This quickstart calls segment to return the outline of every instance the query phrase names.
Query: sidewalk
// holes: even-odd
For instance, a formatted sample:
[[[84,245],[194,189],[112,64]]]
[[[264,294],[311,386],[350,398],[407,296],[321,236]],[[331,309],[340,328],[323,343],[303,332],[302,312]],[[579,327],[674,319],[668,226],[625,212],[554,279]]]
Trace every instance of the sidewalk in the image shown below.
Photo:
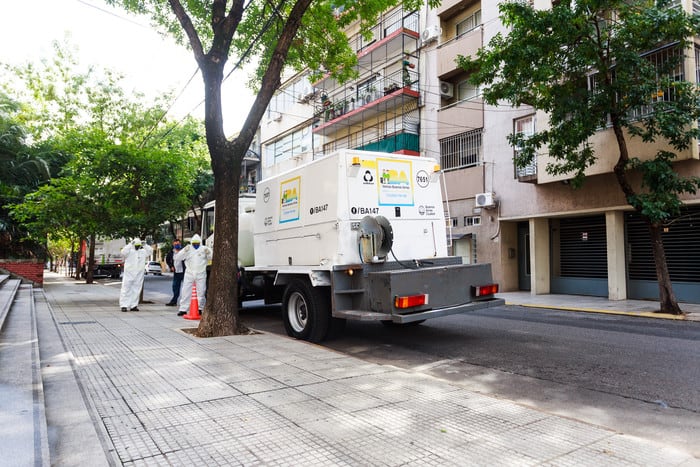
[[[99,285],[85,285],[47,273],[43,289],[54,321],[69,355],[108,463],[115,465],[457,465],[594,465],[697,466],[700,460],[685,452],[606,429],[550,414],[462,388],[448,382],[390,366],[368,363],[312,344],[265,333],[198,340],[181,329],[196,326],[196,322],[185,321],[161,304],[139,306],[141,312],[118,312],[118,289]],[[66,455],[52,460],[54,465],[88,465]],[[85,451],[85,459],[97,454]]]
[[[548,308],[567,311],[590,312],[642,317],[648,318],[681,320],[700,321],[700,304],[681,303],[680,307],[685,312],[685,316],[657,313],[659,306],[658,301],[634,300],[608,300],[607,298],[586,296],[549,294],[543,295],[533,295],[528,292],[507,292],[496,295],[506,300],[506,305],[516,305],[539,308]]]

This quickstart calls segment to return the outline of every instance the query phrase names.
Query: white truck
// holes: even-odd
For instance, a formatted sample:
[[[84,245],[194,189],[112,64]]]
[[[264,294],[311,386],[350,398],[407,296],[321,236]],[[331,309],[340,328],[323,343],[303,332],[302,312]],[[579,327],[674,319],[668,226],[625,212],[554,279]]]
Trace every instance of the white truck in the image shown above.
[[[490,264],[462,264],[462,257],[447,256],[447,240],[439,168],[432,159],[353,150],[344,150],[258,182],[256,199],[242,197],[240,201],[239,250],[240,275],[239,300],[264,299],[266,303],[281,303],[286,332],[295,338],[318,342],[341,331],[347,319],[380,321],[385,324],[417,324],[429,319],[504,304],[504,300],[495,297],[499,286],[493,282]],[[210,233],[214,203],[203,227],[203,239]]]

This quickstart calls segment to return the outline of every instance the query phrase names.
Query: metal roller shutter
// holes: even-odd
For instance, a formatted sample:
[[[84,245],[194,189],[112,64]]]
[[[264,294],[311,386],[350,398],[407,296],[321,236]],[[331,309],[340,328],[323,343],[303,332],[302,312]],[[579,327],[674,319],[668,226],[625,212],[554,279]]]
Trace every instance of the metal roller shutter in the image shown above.
[[[667,226],[663,235],[663,240],[672,282],[700,282],[700,207],[684,208],[680,217],[672,222]],[[641,219],[637,213],[626,213],[626,223],[628,247],[628,276],[630,280],[639,280],[656,281],[655,265],[647,226]]]
[[[560,219],[560,277],[607,278],[606,228],[604,216],[593,216],[589,217]]]
[[[602,296],[607,296],[608,292],[607,267],[607,245],[605,216],[590,216],[588,217],[566,218],[552,220],[552,242],[553,274],[550,281],[551,291],[555,293]]]

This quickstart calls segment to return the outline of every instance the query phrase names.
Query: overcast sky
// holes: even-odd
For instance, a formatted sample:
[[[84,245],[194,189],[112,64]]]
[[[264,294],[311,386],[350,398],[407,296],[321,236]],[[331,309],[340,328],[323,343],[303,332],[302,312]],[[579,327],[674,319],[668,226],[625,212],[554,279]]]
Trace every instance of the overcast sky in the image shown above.
[[[117,71],[125,75],[125,87],[129,90],[136,89],[151,97],[163,91],[174,90],[176,95],[182,90],[196,69],[196,64],[190,51],[175,44],[173,39],[159,35],[150,27],[146,18],[130,15],[121,10],[110,8],[101,0],[0,0],[0,62],[18,64],[30,61],[35,62],[50,56],[54,39],[63,42],[67,36],[69,43],[76,47],[81,65],[97,65]],[[242,73],[235,73],[224,84],[224,107],[225,129],[228,134],[239,130],[252,103],[251,91],[243,86],[246,76]],[[197,74],[173,108],[171,118],[178,119],[194,109],[203,99],[203,87],[201,76]],[[193,112],[194,117],[203,118],[203,105]]]

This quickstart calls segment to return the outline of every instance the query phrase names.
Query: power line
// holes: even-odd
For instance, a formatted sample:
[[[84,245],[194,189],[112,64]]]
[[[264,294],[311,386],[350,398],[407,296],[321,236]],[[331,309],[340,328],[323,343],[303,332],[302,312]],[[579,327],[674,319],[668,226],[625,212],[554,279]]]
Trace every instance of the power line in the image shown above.
[[[161,123],[167,114],[172,108],[180,97],[184,94],[184,92],[189,85],[197,74],[197,72],[200,70],[197,68],[187,82],[183,87],[180,92],[172,101],[168,107],[161,115],[159,118],[151,127],[140,144],[139,143],[139,148],[141,148],[149,138],[158,125]],[[174,127],[173,127],[164,134],[163,134],[161,138],[164,137],[171,132]],[[183,118],[178,124],[178,125],[185,119]]]
[[[237,62],[223,79],[222,84],[231,76],[233,72],[237,70],[262,36],[270,28],[274,16],[271,15],[264,27],[244,52]],[[199,69],[198,67],[175,99],[149,131],[142,142],[140,146],[142,146],[150,136],[158,125],[163,119],[167,113],[171,110],[175,103],[189,85]],[[174,124],[160,136],[160,140],[171,132],[205,102],[204,98],[184,116],[184,117]],[[250,2],[244,7],[244,11],[249,7],[252,2]],[[279,7],[283,6],[286,0],[282,0]]]
[[[127,17],[119,15],[112,11],[102,8],[98,6],[85,1],[86,0],[75,0],[79,3],[99,11],[119,19],[130,23],[143,28],[151,30],[152,29],[150,26],[142,24]]]

